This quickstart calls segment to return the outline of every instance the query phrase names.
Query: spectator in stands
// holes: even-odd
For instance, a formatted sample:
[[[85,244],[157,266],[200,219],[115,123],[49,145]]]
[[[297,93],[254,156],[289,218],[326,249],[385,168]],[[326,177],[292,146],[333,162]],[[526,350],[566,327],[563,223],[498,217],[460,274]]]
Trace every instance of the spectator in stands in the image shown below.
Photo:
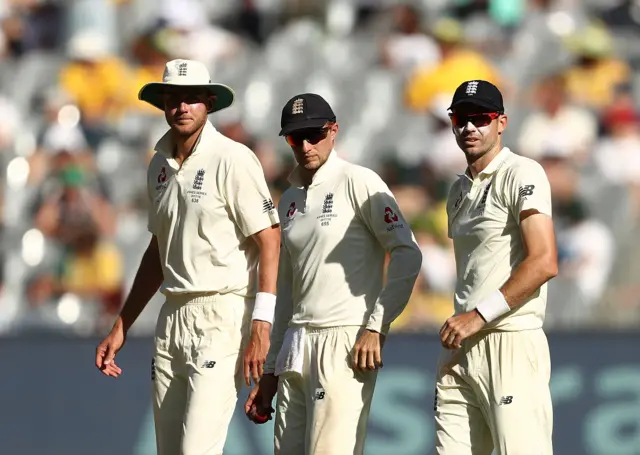
[[[580,175],[577,168],[566,156],[551,145],[547,148],[545,148],[538,161],[542,166],[550,183],[552,200],[553,205],[566,203],[574,198],[578,191],[579,185]]]
[[[429,258],[422,263],[422,274],[425,280],[426,289],[430,292],[449,296],[454,292],[456,277],[456,267],[452,241],[448,237],[448,228],[446,212],[446,202],[442,201],[426,212],[415,218],[412,224],[417,231],[416,237],[424,257]],[[445,319],[450,316],[450,302],[447,302],[447,312],[443,308],[443,313],[449,312]]]
[[[619,103],[605,110],[602,115],[602,121],[606,135],[596,146],[593,153],[594,160],[603,177],[610,183],[627,185],[634,195],[636,204],[640,204],[640,117],[635,107],[633,99],[624,97],[620,99]]]
[[[126,81],[121,82],[126,83],[129,91],[127,101],[127,110],[147,116],[160,117],[162,112],[146,103],[140,103],[137,96],[140,87],[147,83],[155,81],[157,74],[162,74],[166,61],[170,60],[170,56],[168,50],[163,46],[162,35],[162,30],[155,27],[135,37],[131,45],[131,53],[135,62],[134,66],[131,69],[131,77]]]
[[[430,186],[430,193],[435,199],[440,200],[446,199],[450,186],[467,167],[466,158],[461,153],[454,137],[451,133],[451,123],[448,112],[451,97],[443,95],[435,97],[429,111],[434,127],[429,145],[424,147],[425,184]]]
[[[584,203],[577,197],[565,204],[558,206],[557,211],[568,223],[558,234],[559,274],[565,279],[572,279],[580,295],[576,300],[587,311],[600,301],[606,288],[610,275],[615,257],[615,241],[609,228],[602,222],[590,216]],[[571,314],[583,312],[579,309]]]
[[[455,262],[451,242],[447,235],[447,225],[446,210],[441,203],[433,209],[413,218],[411,226],[424,258],[421,271],[408,304],[394,324],[394,330],[398,331],[423,330],[434,330],[439,328],[451,314],[451,298],[455,285],[456,275]]]
[[[84,302],[95,302],[101,305],[101,318],[104,323],[110,322],[118,311],[122,303],[123,281],[124,276],[123,259],[119,250],[109,241],[101,237],[92,224],[84,224],[82,227],[73,231],[73,236],[69,238],[66,247],[62,249],[56,261],[56,267],[35,277],[30,281],[27,291],[30,302],[35,307],[55,300],[64,294],[71,293],[77,296]]]
[[[121,89],[128,79],[128,71],[126,63],[110,50],[107,38],[98,32],[89,29],[78,32],[72,37],[68,45],[67,51],[70,62],[61,69],[59,80],[62,88],[68,93],[80,109],[82,126],[91,147],[95,149],[107,133],[108,126],[119,119],[127,104],[127,90]]]
[[[70,97],[57,86],[46,90],[38,96],[38,105],[42,106],[42,123],[36,133],[37,146],[35,152],[28,157],[30,166],[29,181],[30,186],[39,187],[52,174],[56,173],[64,166],[72,162],[92,172],[96,169],[95,158],[79,125],[70,117],[77,113],[77,108]]]
[[[504,73],[516,86],[524,88],[529,87],[547,74],[555,72],[561,67],[565,66],[571,55],[564,41],[564,37],[583,21],[583,5],[578,2],[569,3],[552,0],[528,0],[517,2],[510,0],[504,0],[500,3],[520,4],[514,8],[521,7],[523,15],[511,30],[512,39],[504,39],[509,45],[509,49],[501,62]]]
[[[222,62],[238,54],[245,46],[243,40],[237,35],[221,27],[213,25],[209,19],[203,2],[196,0],[162,0],[160,8],[160,17],[164,25],[161,37],[162,45],[173,58],[182,58],[204,62],[211,72],[215,72],[216,66]]]
[[[405,89],[405,98],[408,109],[419,111],[426,111],[438,95],[452,95],[456,88],[464,81],[474,79],[481,79],[489,81],[504,89],[505,85],[497,69],[480,54],[472,50],[465,41],[462,25],[456,20],[446,18],[438,21],[431,32],[438,44],[443,59],[436,67],[418,68],[410,78]]]
[[[21,115],[18,109],[8,96],[0,92],[0,112],[2,112],[2,122],[0,122],[0,153],[7,152],[13,148],[15,140],[19,132],[19,127],[22,122]]]
[[[594,114],[585,108],[572,105],[569,101],[565,78],[560,74],[554,74],[543,79],[533,91],[531,99],[537,109],[526,118],[521,127],[518,141],[519,153],[538,161],[549,147],[554,147],[558,153],[563,155],[575,162],[584,162],[598,134],[598,121]]]
[[[40,1],[11,1],[5,7],[4,16],[0,10],[0,36],[4,36],[4,46],[0,46],[0,50],[4,47],[7,54],[14,57],[19,57],[26,53],[36,50],[52,51],[56,49],[61,35],[64,7],[61,2],[50,0]]]
[[[66,165],[57,175],[57,185],[49,188],[36,212],[35,219],[35,225],[44,235],[53,239],[64,245],[69,245],[90,225],[94,226],[100,237],[111,237],[115,232],[115,225],[116,217],[110,204],[96,191],[88,185],[89,181],[88,177],[79,167],[72,165]]]
[[[591,24],[574,34],[568,41],[569,47],[573,52],[577,60],[566,73],[567,85],[571,100],[595,110],[600,110],[610,105],[613,101],[619,88],[630,82],[631,70],[627,62],[614,56],[613,39],[609,31],[603,25]]]
[[[392,8],[391,13],[393,17],[393,31],[383,40],[381,51],[383,64],[387,67],[403,74],[409,74],[419,67],[424,71],[436,66],[440,59],[440,51],[433,38],[422,32],[420,12],[410,4],[401,4]]]

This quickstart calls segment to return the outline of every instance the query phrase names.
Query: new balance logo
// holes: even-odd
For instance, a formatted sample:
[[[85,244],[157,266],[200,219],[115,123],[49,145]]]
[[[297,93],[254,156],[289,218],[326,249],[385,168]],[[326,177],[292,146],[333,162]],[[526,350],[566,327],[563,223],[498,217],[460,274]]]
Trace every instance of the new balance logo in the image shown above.
[[[187,66],[188,66],[186,62],[184,62],[178,64],[178,76],[186,76],[187,74]]]
[[[320,388],[319,388],[315,390],[314,401],[320,400],[324,399],[325,395],[325,393],[324,389]]]
[[[193,188],[195,190],[200,190],[202,189],[203,179],[204,181],[205,170],[203,169],[199,169],[201,170],[198,170],[194,179]]]
[[[500,406],[505,405],[511,404],[513,400],[513,396],[503,396],[501,399],[499,404]]]
[[[334,197],[333,193],[328,193],[326,196],[323,204],[322,213],[332,213],[333,201],[333,197]]]
[[[214,368],[214,367],[216,363],[215,361],[206,361],[202,364],[201,368],[205,368],[209,369]]]
[[[265,213],[275,210],[275,206],[272,200],[270,199],[265,199],[263,202],[263,213]]]
[[[535,187],[535,185],[524,185],[526,186],[521,186],[519,189],[519,197],[522,198],[527,196],[531,196]]]

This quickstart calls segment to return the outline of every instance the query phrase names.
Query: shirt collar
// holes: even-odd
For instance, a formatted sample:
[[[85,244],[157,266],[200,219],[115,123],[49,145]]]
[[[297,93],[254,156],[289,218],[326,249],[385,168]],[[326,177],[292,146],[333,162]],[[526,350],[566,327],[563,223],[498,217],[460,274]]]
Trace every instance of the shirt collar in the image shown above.
[[[325,181],[329,177],[333,175],[333,171],[339,163],[340,160],[335,149],[330,152],[328,159],[315,173],[312,178],[312,181],[310,187],[315,186]],[[300,166],[298,165],[292,171],[288,179],[291,184],[297,187],[301,187],[305,186],[300,176]]]
[[[494,174],[501,166],[504,162],[512,153],[508,147],[503,147],[502,149],[482,171],[477,175],[480,177],[485,177]],[[468,166],[464,174],[457,174],[459,178],[465,178],[471,181],[474,181],[471,175]]]
[[[173,160],[175,144],[170,130],[168,130],[156,144],[154,150],[161,154],[168,160]],[[199,151],[199,145],[203,140],[207,143],[208,138],[217,132],[216,128],[207,120],[203,129],[198,139],[197,140],[191,155],[196,155]]]

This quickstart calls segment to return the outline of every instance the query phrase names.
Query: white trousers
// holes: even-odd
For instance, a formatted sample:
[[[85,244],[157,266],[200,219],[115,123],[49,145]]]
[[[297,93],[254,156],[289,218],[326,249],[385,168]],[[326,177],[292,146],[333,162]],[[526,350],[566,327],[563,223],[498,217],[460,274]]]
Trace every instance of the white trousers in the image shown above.
[[[497,331],[479,334],[465,341],[459,350],[445,350],[439,359],[435,403],[436,455],[490,455],[494,449],[498,455],[553,455],[552,440],[553,416],[549,385],[550,375],[550,355],[546,337],[542,329],[513,332],[501,332]]]
[[[361,327],[336,327],[323,329],[307,329],[304,348],[303,375],[294,373],[279,377],[275,429],[275,455],[362,455],[364,451],[367,424],[378,371],[355,372],[351,366],[352,351]]]
[[[232,295],[169,297],[160,311],[155,334],[155,352],[152,366],[154,417],[158,455],[222,455],[228,429],[242,384],[242,354],[250,326],[251,314],[254,300]]]

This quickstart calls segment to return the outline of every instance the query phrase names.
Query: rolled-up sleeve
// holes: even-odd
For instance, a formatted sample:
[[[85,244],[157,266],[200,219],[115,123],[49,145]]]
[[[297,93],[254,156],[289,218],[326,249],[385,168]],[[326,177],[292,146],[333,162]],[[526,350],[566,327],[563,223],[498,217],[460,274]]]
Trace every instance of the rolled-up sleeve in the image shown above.
[[[512,175],[508,182],[509,186],[507,190],[508,204],[513,215],[519,224],[520,212],[528,210],[534,210],[552,217],[552,207],[550,183],[544,170],[541,165],[531,159],[526,162],[514,168]]]

